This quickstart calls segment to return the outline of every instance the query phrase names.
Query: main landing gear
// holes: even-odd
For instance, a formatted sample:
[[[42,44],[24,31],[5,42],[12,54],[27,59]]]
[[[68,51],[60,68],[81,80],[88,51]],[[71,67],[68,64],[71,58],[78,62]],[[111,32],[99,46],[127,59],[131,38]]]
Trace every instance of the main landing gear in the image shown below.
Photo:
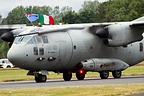
[[[101,79],[107,79],[109,76],[109,71],[101,71],[100,73],[99,71]],[[115,78],[120,78],[122,74],[122,72],[120,71],[112,71],[112,76]]]
[[[79,80],[84,80],[86,72],[85,70],[78,70],[76,73],[76,78]]]
[[[86,72],[85,70],[77,70],[76,73],[76,78],[79,80],[84,80]],[[64,72],[63,75],[63,79],[66,81],[70,81],[72,77],[72,72]],[[107,79],[109,76],[109,71],[101,71],[100,73],[99,71],[101,79]],[[115,78],[120,78],[122,74],[122,72],[120,71],[112,71],[112,76]]]
[[[41,70],[41,73],[37,72],[29,71],[27,75],[34,75],[35,76],[35,80],[37,83],[41,83],[46,82],[48,73],[46,70]],[[76,70],[76,78],[79,80],[84,80],[86,72],[87,71],[82,69],[80,70]],[[63,79],[66,81],[70,81],[72,77],[72,72],[70,71],[67,71],[63,72]],[[100,73],[99,71],[101,79],[107,79],[109,76],[109,71],[101,71]],[[112,76],[115,78],[120,78],[122,74],[123,73],[119,70],[115,71],[112,71]]]
[[[72,77],[72,72],[64,72],[63,75],[63,79],[66,81],[70,81]]]
[[[77,70],[76,73],[76,78],[79,80],[83,80],[85,77],[86,71],[84,70]],[[70,81],[72,77],[72,72],[64,72],[63,75],[63,79],[66,81]]]
[[[107,79],[109,76],[109,71],[101,71],[100,74],[101,79]]]
[[[120,78],[122,74],[122,72],[120,71],[113,71],[112,74],[114,78]]]

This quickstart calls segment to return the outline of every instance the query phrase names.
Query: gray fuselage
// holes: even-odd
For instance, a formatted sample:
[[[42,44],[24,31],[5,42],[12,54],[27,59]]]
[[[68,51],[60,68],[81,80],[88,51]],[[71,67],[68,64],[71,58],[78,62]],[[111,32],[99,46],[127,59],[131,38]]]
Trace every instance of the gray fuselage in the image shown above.
[[[119,59],[125,62],[131,66],[136,64],[144,60],[143,41],[132,43],[125,47],[112,47],[108,46],[103,43],[103,39],[93,34],[89,29],[89,28],[85,27],[85,28],[65,30],[66,31],[52,32],[48,33],[39,35],[38,34],[22,36],[16,37],[16,38],[13,44],[8,53],[8,57],[13,64],[23,69],[32,70],[42,70],[55,71],[74,70],[76,65],[80,62],[86,59],[95,58],[112,58]],[[27,30],[25,31],[29,31],[31,30]]]

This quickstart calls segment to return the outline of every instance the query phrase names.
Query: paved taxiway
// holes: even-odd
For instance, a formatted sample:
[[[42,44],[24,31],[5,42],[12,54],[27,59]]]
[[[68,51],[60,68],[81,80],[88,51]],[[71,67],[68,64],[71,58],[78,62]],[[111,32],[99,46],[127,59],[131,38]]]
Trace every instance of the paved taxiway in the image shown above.
[[[110,84],[124,84],[139,83],[144,83],[144,76],[123,76],[122,78],[118,79],[109,78],[109,79],[92,78],[85,78],[85,80],[77,81],[79,80],[73,79],[70,81],[64,81],[63,79],[59,79],[47,80],[47,82],[43,83],[37,83],[34,81],[26,81],[10,82],[4,82],[0,83],[0,89],[15,88],[27,88],[42,87],[49,87],[64,86],[76,86],[91,85],[95,85]]]

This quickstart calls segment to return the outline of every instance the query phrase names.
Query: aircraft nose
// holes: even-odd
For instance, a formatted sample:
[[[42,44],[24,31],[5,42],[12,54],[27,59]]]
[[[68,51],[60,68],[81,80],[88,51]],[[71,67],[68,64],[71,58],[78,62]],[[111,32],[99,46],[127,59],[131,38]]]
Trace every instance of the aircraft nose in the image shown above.
[[[23,60],[23,56],[22,53],[23,51],[19,49],[21,48],[15,47],[11,47],[8,52],[7,54],[7,58],[8,58],[10,62],[16,66],[20,66],[18,65],[21,64]]]

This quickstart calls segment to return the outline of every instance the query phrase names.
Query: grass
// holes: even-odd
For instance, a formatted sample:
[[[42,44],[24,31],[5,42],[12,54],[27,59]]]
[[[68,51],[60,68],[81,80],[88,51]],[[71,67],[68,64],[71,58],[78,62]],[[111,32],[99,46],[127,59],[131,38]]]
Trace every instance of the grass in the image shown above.
[[[123,84],[109,85],[105,85],[87,86],[78,86],[74,87],[70,86],[64,87],[46,87],[40,88],[42,87],[36,88],[24,88],[16,89],[18,88],[12,89],[0,89],[0,96],[121,96],[133,94],[140,93],[144,93],[144,83],[136,84]],[[12,69],[0,69],[0,82],[15,81],[28,80],[32,80],[35,78],[32,76],[28,76],[26,75],[27,71],[21,69],[16,68]],[[123,75],[144,75],[144,62],[132,67],[131,67],[124,71],[123,70]],[[50,72],[48,77],[49,79],[56,78],[62,78],[62,74],[56,74],[52,72]],[[86,77],[99,77],[99,74],[95,72],[88,72],[86,75]],[[73,78],[75,78],[75,76],[73,73]]]
[[[0,82],[15,81],[29,80],[33,80],[34,78],[34,76],[28,76],[26,75],[28,71],[27,70],[23,70],[18,68],[14,68],[10,69],[0,69]],[[123,71],[123,76],[134,75],[144,75],[144,62],[141,63],[135,66],[133,66]],[[62,73],[58,74],[51,72],[49,73],[50,75],[49,74],[48,79],[53,79],[62,78],[62,74],[60,74]],[[88,72],[86,75],[86,77],[99,77],[99,73],[95,72]],[[73,78],[75,78],[75,74],[73,74]]]
[[[122,96],[132,94],[140,93],[144,92],[144,85],[143,83],[141,84],[129,84],[113,85],[106,85],[90,86],[84,86],[68,87],[55,87],[39,88],[30,88],[14,89],[4,89],[0,90],[0,96]]]

